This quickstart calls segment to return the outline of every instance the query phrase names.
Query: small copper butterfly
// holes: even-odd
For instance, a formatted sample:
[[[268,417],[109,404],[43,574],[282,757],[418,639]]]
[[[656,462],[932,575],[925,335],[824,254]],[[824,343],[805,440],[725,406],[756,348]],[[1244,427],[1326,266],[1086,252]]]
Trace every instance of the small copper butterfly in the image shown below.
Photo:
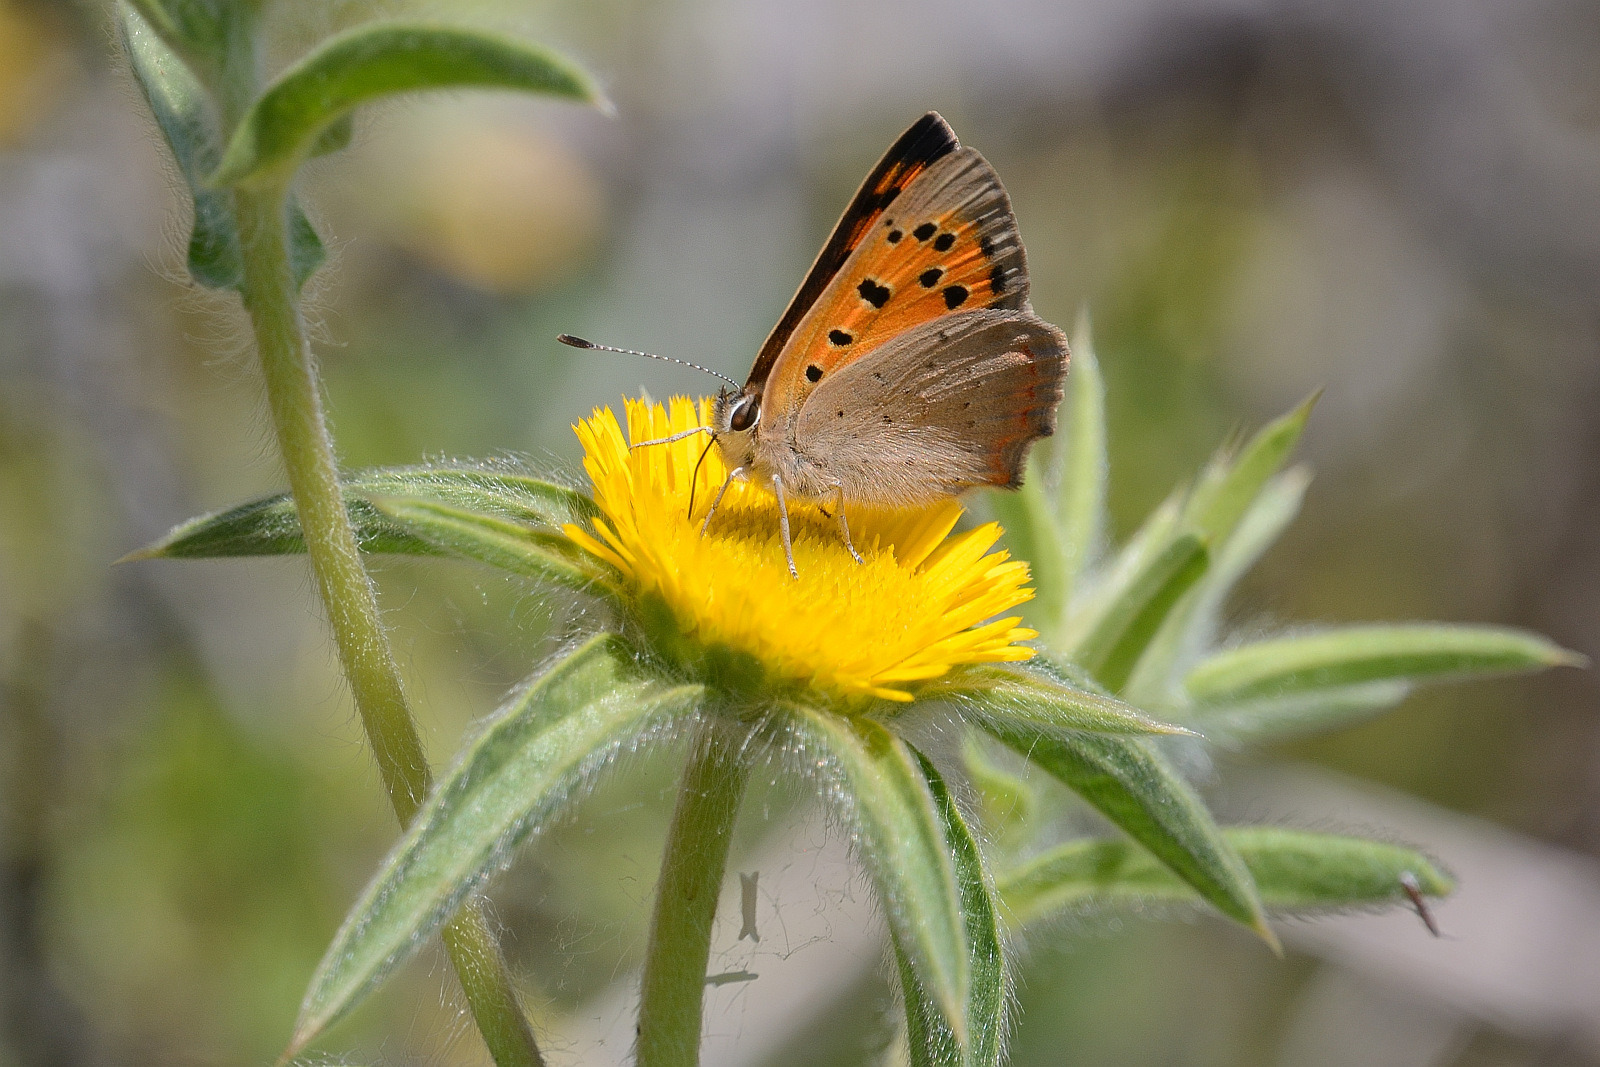
[[[701,525],[706,529],[733,478],[749,478],[770,486],[778,499],[782,538],[791,573],[795,573],[787,510],[789,497],[834,507],[845,544],[859,562],[845,519],[844,504],[890,507],[918,506],[980,486],[1019,487],[1029,445],[1054,431],[1069,351],[1063,331],[1032,314],[1025,255],[1008,197],[994,170],[975,149],[963,148],[942,116],[930,111],[896,141],[857,191],[782,317],[761,347],[745,385],[718,393],[712,426],[691,432],[709,432],[731,471]],[[562,336],[581,347],[600,347]]]

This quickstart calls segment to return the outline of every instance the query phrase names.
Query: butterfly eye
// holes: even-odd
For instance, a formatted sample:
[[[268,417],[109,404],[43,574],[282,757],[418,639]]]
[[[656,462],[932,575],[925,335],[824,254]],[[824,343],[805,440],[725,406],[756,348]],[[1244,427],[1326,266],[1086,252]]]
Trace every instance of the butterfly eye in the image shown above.
[[[736,400],[730,413],[729,422],[730,431],[741,433],[751,429],[759,420],[760,409],[758,397],[750,395],[742,395]]]

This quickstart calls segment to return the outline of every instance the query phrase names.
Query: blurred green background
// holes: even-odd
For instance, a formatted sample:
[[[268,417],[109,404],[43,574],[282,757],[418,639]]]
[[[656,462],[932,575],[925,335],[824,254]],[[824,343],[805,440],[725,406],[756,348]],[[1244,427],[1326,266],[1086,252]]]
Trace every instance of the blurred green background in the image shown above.
[[[1032,263],[1035,308],[1059,324],[1090,307],[1110,396],[1114,525],[1120,537],[1233,428],[1258,424],[1325,386],[1302,451],[1317,471],[1305,515],[1233,602],[1245,630],[1288,622],[1431,618],[1527,625],[1595,658],[1600,644],[1600,5],[1584,1],[998,0],[988,3],[753,0],[281,4],[271,8],[276,63],[331,30],[382,14],[460,17],[559,46],[597,71],[620,117],[498,94],[412,99],[362,114],[352,149],[311,165],[304,196],[335,252],[311,298],[340,457],[351,466],[513,453],[548,471],[577,475],[571,422],[624,393],[710,391],[691,371],[556,346],[560,330],[743,372],[856,183],[897,133],[932,107],[993,162],[1010,188]],[[0,1065],[266,1064],[278,1053],[320,949],[396,832],[341,682],[303,561],[110,564],[184,518],[281,487],[243,327],[233,303],[183,283],[184,198],[119,59],[101,2],[0,0]],[[1600,1064],[1600,730],[1594,674],[1566,672],[1428,693],[1371,725],[1203,769],[1226,818],[1372,832],[1429,846],[1464,878],[1436,943],[1407,915],[1288,926],[1286,960],[1221,922],[1072,924],[1031,935],[1021,954],[1015,1064]],[[762,872],[762,942],[736,942],[737,914],[718,932],[712,967],[761,977],[716,987],[708,1001],[707,1064],[876,1063],[891,1041],[886,971],[868,892],[824,818],[776,783],[753,803],[733,866]],[[627,1062],[637,964],[677,756],[669,738],[627,757],[566,825],[538,839],[495,885],[496,918],[554,1064]],[[379,562],[387,617],[436,763],[556,642],[583,625],[580,607],[462,564]],[[486,1063],[439,955],[423,954],[325,1045],[340,1063]]]

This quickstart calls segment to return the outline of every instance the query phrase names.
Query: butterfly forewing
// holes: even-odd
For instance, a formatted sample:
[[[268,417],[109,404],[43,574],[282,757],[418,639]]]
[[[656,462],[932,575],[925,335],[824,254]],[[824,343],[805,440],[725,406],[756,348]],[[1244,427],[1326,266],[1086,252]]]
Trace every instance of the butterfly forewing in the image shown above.
[[[1020,309],[1026,307],[1028,291],[1026,263],[1007,195],[993,169],[975,150],[961,149],[944,156],[924,169],[873,225],[793,331],[776,360],[764,392],[765,412],[795,411],[804,396],[829,375],[918,326],[951,315],[982,308]]]
[[[950,127],[939,114],[930,111],[914,124],[895,142],[858,189],[786,310],[762,346],[748,379],[750,384],[764,383],[798,325],[898,198],[933,164],[959,149],[959,142]]]

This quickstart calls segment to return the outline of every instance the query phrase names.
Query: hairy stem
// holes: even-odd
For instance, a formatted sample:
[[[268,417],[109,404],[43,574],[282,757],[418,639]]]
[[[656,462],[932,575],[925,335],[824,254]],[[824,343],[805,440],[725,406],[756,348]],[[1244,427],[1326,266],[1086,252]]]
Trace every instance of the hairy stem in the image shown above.
[[[737,743],[716,734],[709,722],[698,736],[682,776],[677,803],[667,840],[643,973],[636,1063],[641,1067],[694,1067],[698,1062],[702,1007],[711,933],[734,824],[749,775]]]
[[[394,810],[402,825],[410,821],[431,786],[431,775],[382,624],[373,586],[364,568],[344,504],[289,256],[284,189],[236,190],[235,207],[244,256],[243,299],[252,323],[273,423],[317,585],[328,614],[344,672]],[[518,1004],[502,956],[476,904],[468,904],[445,929],[443,937],[474,1017],[498,1066],[517,1067],[542,1063],[528,1023]]]

